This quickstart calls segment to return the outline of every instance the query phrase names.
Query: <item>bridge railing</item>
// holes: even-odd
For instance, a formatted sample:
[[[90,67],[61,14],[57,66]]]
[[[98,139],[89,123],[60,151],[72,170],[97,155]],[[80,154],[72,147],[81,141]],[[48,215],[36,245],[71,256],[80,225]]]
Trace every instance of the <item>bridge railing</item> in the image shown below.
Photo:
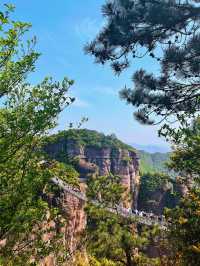
[[[116,209],[110,208],[105,208],[109,211],[120,215],[123,217],[128,218],[132,218],[136,220],[136,222],[146,225],[150,226],[155,225],[157,225],[163,229],[166,229],[167,227],[167,223],[164,218],[164,217],[160,220],[159,221],[159,217],[150,213],[143,212],[143,213],[145,216],[142,215],[142,212],[139,212],[138,214],[130,212],[131,211],[121,206],[117,206]],[[51,179],[52,182],[60,188],[81,200],[87,202],[88,200],[85,194],[86,193],[80,192],[82,191],[77,191],[71,186],[67,184],[62,180],[56,177],[55,177]],[[94,200],[89,201],[94,205],[99,206],[101,205],[98,201]]]

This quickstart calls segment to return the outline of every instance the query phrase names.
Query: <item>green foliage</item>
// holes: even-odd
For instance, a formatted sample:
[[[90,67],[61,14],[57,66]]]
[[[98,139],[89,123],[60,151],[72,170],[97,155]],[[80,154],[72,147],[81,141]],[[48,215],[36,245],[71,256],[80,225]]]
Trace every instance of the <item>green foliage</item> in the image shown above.
[[[200,264],[200,234],[199,230],[200,226],[200,192],[199,188],[200,178],[200,155],[199,151],[200,143],[200,123],[199,118],[194,121],[192,126],[188,128],[179,129],[179,137],[177,141],[176,134],[173,140],[176,148],[172,154],[169,166],[179,174],[177,178],[177,183],[186,189],[187,192],[184,196],[179,205],[175,209],[166,211],[166,214],[171,223],[169,234],[169,246],[173,242],[172,255],[174,260],[178,260],[180,265],[196,265]]]
[[[47,243],[43,239],[43,235],[47,233],[45,228],[41,224],[46,218],[47,213],[49,213],[49,219],[59,219],[56,210],[50,209],[48,205],[41,197],[46,186],[50,178],[59,172],[51,169],[41,167],[40,162],[44,158],[41,152],[42,139],[50,129],[54,128],[58,114],[74,100],[67,96],[68,88],[74,83],[65,77],[62,82],[54,82],[52,78],[46,78],[40,84],[32,86],[26,82],[27,75],[31,72],[35,70],[35,62],[39,55],[34,49],[35,39],[24,42],[24,35],[29,28],[31,24],[14,21],[11,17],[11,13],[15,8],[11,5],[1,6],[0,19],[0,97],[2,101],[0,112],[0,224],[0,240],[6,244],[0,247],[1,265],[29,265],[31,256],[34,255],[36,262],[53,251],[57,252],[57,238],[59,234]],[[66,180],[75,178],[76,173],[71,170],[73,176],[65,176]],[[61,166],[60,172],[64,171],[63,166]]]
[[[127,219],[122,217],[116,213],[111,213],[108,209],[110,207],[117,210],[116,207],[119,203],[123,201],[123,192],[124,190],[120,184],[118,177],[110,176],[106,177],[98,177],[93,179],[89,183],[87,194],[88,198],[97,202],[99,202],[99,206],[88,203],[86,209],[88,220],[87,226],[88,244],[88,252],[99,261],[101,262],[106,259],[110,261],[111,265],[121,266],[122,265],[132,266],[137,265],[146,265],[144,264],[139,264],[138,261],[142,261],[144,256],[140,251],[144,246],[148,244],[148,234],[145,230],[138,236],[134,222],[131,218]],[[146,258],[147,265],[151,265],[151,260]],[[139,253],[137,253],[137,249],[139,249]]]
[[[157,173],[153,174],[148,173],[142,177],[141,182],[141,186],[144,186],[144,190],[151,192],[156,191],[154,190],[159,189],[162,188],[168,181],[169,183],[169,177],[165,174],[161,173]]]
[[[12,91],[14,87],[15,87],[22,82],[28,73],[34,71],[35,67],[34,64],[38,57],[39,57],[39,53],[35,52],[33,48],[35,43],[35,38],[28,41],[25,46],[22,40],[24,35],[29,29],[31,25],[27,23],[11,20],[11,14],[14,10],[14,6],[10,5],[1,5],[0,20],[0,33],[1,31],[0,38],[0,97],[5,95]]]
[[[111,261],[107,259],[98,260],[94,257],[90,256],[88,256],[87,260],[84,258],[82,254],[77,254],[75,258],[75,265],[73,266],[119,266],[116,263]]]
[[[109,136],[106,136],[103,134],[93,130],[83,129],[69,129],[71,130],[63,131],[59,132],[58,134],[52,135],[46,138],[46,143],[55,143],[63,139],[71,140],[76,141],[77,145],[89,147],[99,148],[107,148],[118,149],[118,148],[131,150],[132,151],[136,151],[132,147],[126,144],[125,144],[116,138],[113,134]]]
[[[67,183],[74,186],[79,186],[79,173],[75,170],[73,166],[71,165],[66,164],[55,161],[56,162],[52,162],[52,165],[51,170],[53,174],[54,175],[58,177]]]
[[[193,123],[190,127],[186,128],[184,127],[179,129],[178,133],[174,131],[173,140],[175,145],[175,149],[171,156],[171,160],[169,164],[169,167],[176,171],[176,172],[180,174],[180,176],[185,177],[186,180],[188,176],[194,177],[195,181],[199,183],[200,181],[199,177],[200,175],[200,163],[199,159],[200,149],[200,117],[198,117]],[[177,141],[177,133],[179,137],[180,136]]]
[[[195,0],[166,1],[140,0],[136,1],[126,0],[108,0],[101,10],[107,21],[106,25],[96,38],[96,39],[86,46],[86,52],[94,56],[97,63],[104,64],[109,61],[115,73],[119,74],[130,65],[132,58],[139,58],[148,55],[160,65],[160,74],[150,73],[140,68],[133,76],[134,88],[126,88],[122,90],[120,95],[123,100],[137,108],[134,114],[137,120],[145,124],[155,124],[165,122],[158,133],[175,144],[175,150],[171,157],[170,168],[181,176],[176,180],[188,190],[179,207],[169,212],[172,225],[169,231],[170,237],[168,245],[173,256],[169,265],[188,265],[195,266],[200,264],[199,215],[199,173],[200,169],[199,130],[199,122],[191,128],[191,119],[197,118],[200,108],[200,35],[199,31],[200,27],[199,15],[200,11],[199,1]],[[176,131],[171,127],[170,123],[175,121],[179,122],[179,127]],[[150,187],[155,187],[151,179]]]
[[[121,177],[117,176],[109,175],[111,176],[103,176],[95,177],[91,180],[88,181],[88,185],[87,196],[90,199],[100,201],[101,205],[103,206],[112,207],[116,207],[117,204],[123,200],[123,193],[125,192],[125,188],[121,186]]]
[[[165,165],[169,159],[170,154],[168,153],[150,153],[142,151],[139,151],[140,163],[140,171],[142,175],[146,173],[165,172],[167,172],[167,169]]]
[[[152,210],[155,214],[156,213],[163,210],[158,210],[158,204],[160,204],[159,200],[161,200],[159,196],[162,196],[162,200],[165,208],[172,208],[176,206],[178,200],[178,196],[175,190],[175,188],[174,181],[170,180],[168,175],[161,173],[146,173],[145,175],[141,176],[141,181],[139,195],[138,200],[139,208],[140,208],[146,211]]]
[[[200,226],[200,189],[194,189],[196,190],[191,190],[189,194],[182,200],[179,206],[175,209],[171,211],[166,212],[167,217],[170,219],[171,223],[169,234],[169,244],[171,248],[174,260],[178,260],[180,264],[179,265],[187,266],[189,265],[194,266],[200,264],[200,234],[199,230]]]
[[[112,261],[111,261],[107,259],[103,259],[99,261],[98,261],[93,258],[89,260],[91,261],[90,262],[91,266],[117,266],[117,264]]]
[[[199,94],[200,53],[199,16],[200,8],[197,0],[164,1],[142,0],[135,1],[129,0],[109,0],[103,5],[102,12],[107,22],[104,27],[93,41],[86,46],[85,51],[95,57],[95,62],[102,64],[109,62],[115,73],[119,74],[130,66],[132,60],[146,56],[151,57],[160,67],[160,74],[156,75],[149,73],[143,69],[140,69],[133,74],[134,89],[125,87],[121,92],[121,98],[136,108],[135,116],[140,122],[148,124],[158,123],[170,117],[174,122],[174,118],[180,121],[186,121],[198,112],[200,107]]]

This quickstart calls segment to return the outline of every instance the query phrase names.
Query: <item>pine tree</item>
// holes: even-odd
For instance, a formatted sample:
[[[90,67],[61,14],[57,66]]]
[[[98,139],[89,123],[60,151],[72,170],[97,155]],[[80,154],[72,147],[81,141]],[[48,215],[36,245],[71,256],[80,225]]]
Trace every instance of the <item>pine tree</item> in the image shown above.
[[[125,189],[120,183],[120,177],[111,175],[109,176],[102,176],[92,179],[88,184],[87,196],[89,200],[86,208],[87,218],[87,226],[86,230],[87,240],[87,249],[88,253],[101,262],[105,260],[108,260],[116,266],[120,266],[124,265],[129,266],[144,265],[155,266],[159,262],[155,259],[149,259],[144,253],[145,248],[148,243],[148,232],[146,229],[141,231],[139,235],[137,228],[137,222],[131,218],[123,218],[118,212],[117,206],[123,202]],[[109,207],[116,211],[116,213],[109,212]],[[96,204],[92,203],[95,200]],[[104,265],[103,263],[99,265]]]
[[[103,64],[109,62],[116,74],[120,74],[124,69],[129,68],[133,59],[148,56],[154,59],[160,66],[161,70],[159,75],[155,75],[139,68],[133,75],[134,88],[126,88],[121,91],[120,96],[128,103],[138,108],[134,115],[140,122],[148,124],[158,123],[171,117],[181,121],[186,120],[196,114],[200,108],[200,81],[199,77],[200,69],[200,8],[198,0],[172,0],[167,1],[163,0],[110,0],[103,6],[102,11],[107,23],[95,40],[85,46],[85,51],[95,57],[95,62]]]
[[[166,211],[166,215],[170,221],[168,234],[168,245],[172,254],[172,261],[177,263],[177,265],[189,265],[193,266],[200,264],[200,234],[199,230],[200,226],[200,191],[199,187],[200,181],[200,163],[199,159],[200,143],[200,121],[199,117],[190,128],[179,130],[179,136],[182,131],[182,138],[178,137],[178,142],[174,138],[175,149],[171,156],[171,160],[169,167],[177,173],[177,182],[183,189],[184,187],[185,194],[176,208]]]

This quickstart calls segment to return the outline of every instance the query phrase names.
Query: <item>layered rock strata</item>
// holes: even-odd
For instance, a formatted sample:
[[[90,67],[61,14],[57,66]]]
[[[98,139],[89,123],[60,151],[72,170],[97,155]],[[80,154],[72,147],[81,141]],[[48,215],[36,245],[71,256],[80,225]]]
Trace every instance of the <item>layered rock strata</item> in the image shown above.
[[[137,200],[139,188],[139,161],[136,152],[127,149],[115,148],[108,148],[106,147],[98,148],[90,146],[81,146],[77,145],[76,141],[61,138],[58,142],[54,143],[50,143],[45,147],[45,151],[49,154],[50,157],[62,161],[63,158],[77,159],[77,169],[80,174],[80,178],[81,182],[85,182],[89,177],[89,175],[96,172],[100,175],[107,175],[111,174],[120,176],[122,185],[123,185],[127,188],[127,192],[131,194],[131,200],[128,204],[126,201],[125,205],[133,208],[137,208]]]

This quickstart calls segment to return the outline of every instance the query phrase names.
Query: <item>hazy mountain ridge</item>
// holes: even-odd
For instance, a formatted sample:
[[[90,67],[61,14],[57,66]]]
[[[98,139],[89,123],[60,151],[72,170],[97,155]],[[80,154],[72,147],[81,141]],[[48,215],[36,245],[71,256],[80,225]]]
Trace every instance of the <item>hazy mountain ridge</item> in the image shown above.
[[[152,144],[146,145],[134,143],[129,143],[129,145],[130,145],[136,149],[140,151],[144,151],[148,153],[160,153],[164,154],[162,153],[167,153],[171,151],[170,146],[166,145],[154,145]]]
[[[154,153],[149,153],[145,151],[138,151],[138,152],[140,159],[140,170],[142,173],[153,172],[166,172],[168,171],[165,164],[169,159],[170,155],[170,153],[162,153],[158,152]]]

